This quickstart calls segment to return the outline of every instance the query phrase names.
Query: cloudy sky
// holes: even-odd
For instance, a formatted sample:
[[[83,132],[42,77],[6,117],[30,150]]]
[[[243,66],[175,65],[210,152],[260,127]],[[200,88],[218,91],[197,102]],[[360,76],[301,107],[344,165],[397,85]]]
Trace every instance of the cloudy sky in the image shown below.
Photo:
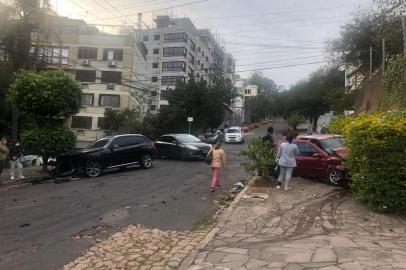
[[[153,27],[153,18],[162,14],[167,14],[176,17],[190,17],[198,28],[209,28],[227,50],[233,54],[237,60],[237,72],[246,78],[254,70],[262,70],[265,75],[286,88],[298,81],[305,78],[313,71],[325,63],[327,56],[325,46],[326,41],[339,37],[340,26],[351,19],[352,14],[360,7],[370,7],[372,0],[50,0],[54,7],[60,15],[83,19],[90,23],[105,24],[120,24],[135,25],[138,12],[142,12],[144,22],[149,26]]]

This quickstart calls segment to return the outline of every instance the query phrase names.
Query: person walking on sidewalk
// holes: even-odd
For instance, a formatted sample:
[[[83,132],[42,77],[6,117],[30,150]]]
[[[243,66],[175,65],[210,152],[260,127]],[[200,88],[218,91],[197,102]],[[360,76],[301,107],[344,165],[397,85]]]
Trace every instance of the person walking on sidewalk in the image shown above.
[[[282,143],[279,148],[276,157],[276,161],[279,166],[280,170],[278,181],[277,188],[280,189],[282,183],[284,183],[284,189],[287,190],[289,189],[289,183],[291,179],[293,171],[296,166],[296,160],[295,156],[299,154],[298,146],[292,143],[294,136],[289,134],[286,138],[286,142]]]
[[[15,180],[15,172],[17,172],[17,179],[21,179],[25,178],[22,174],[22,169],[23,167],[20,159],[22,156],[22,151],[19,142],[15,142],[10,148],[9,155],[10,160],[10,164],[11,180]]]
[[[210,151],[212,152],[212,160],[211,164],[212,174],[212,179],[210,187],[210,191],[214,192],[217,187],[219,187],[219,180],[220,176],[221,168],[227,169],[227,160],[225,152],[221,147],[222,145],[221,141],[218,141],[212,148]]]
[[[7,139],[4,137],[2,137],[0,141],[0,177],[2,172],[2,171],[5,165],[9,152],[9,150],[7,146]]]

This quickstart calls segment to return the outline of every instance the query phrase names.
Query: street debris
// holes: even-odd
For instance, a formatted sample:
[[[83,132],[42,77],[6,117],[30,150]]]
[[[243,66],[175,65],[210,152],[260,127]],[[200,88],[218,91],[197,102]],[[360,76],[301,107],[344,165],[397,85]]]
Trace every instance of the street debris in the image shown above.
[[[23,223],[25,224],[21,224],[20,227],[20,228],[25,227],[27,227],[31,225],[30,223]]]

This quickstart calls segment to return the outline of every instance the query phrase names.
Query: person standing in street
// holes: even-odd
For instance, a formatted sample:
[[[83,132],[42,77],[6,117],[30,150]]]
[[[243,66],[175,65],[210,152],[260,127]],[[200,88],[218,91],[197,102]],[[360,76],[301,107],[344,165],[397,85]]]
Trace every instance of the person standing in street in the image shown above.
[[[218,186],[219,188],[220,173],[222,168],[227,169],[227,160],[226,156],[225,151],[221,148],[222,144],[219,140],[211,149],[212,155],[211,170],[212,168],[212,179],[210,187],[210,189],[213,193]],[[209,153],[208,155],[210,155],[210,151]]]
[[[270,142],[272,146],[274,146],[274,142],[273,135],[274,130],[272,126],[270,126],[269,128],[268,126],[267,133],[263,138],[263,142],[268,141]]]
[[[7,146],[7,139],[4,137],[2,137],[0,141],[0,177],[2,172],[2,171],[5,165],[9,152],[9,150]]]
[[[22,173],[22,171],[23,167],[20,159],[22,156],[22,151],[19,142],[15,142],[10,148],[9,155],[10,160],[10,164],[11,180],[15,180],[15,172],[17,172],[17,179],[21,179],[25,178]]]
[[[299,154],[298,146],[292,143],[293,139],[293,135],[288,135],[286,138],[286,142],[282,143],[279,148],[276,157],[276,161],[279,166],[280,170],[278,180],[277,189],[281,188],[282,182],[284,185],[284,189],[286,190],[290,189],[289,185],[294,169],[297,165],[295,156]]]
[[[313,129],[311,125],[308,125],[307,131],[307,135],[309,135],[309,136],[313,134]]]

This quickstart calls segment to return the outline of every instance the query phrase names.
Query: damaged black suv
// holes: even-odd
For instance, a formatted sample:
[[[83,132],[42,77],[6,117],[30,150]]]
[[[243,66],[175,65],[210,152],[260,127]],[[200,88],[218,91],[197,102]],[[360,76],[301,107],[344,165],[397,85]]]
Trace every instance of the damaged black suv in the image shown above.
[[[138,165],[144,168],[150,168],[156,155],[156,151],[155,146],[152,141],[143,135],[133,134],[127,134],[101,138],[92,143],[86,148],[62,155],[57,158],[57,173],[65,173],[69,171],[86,173],[85,174],[90,177],[96,177],[100,175],[103,170],[115,168],[126,168],[127,166]]]

